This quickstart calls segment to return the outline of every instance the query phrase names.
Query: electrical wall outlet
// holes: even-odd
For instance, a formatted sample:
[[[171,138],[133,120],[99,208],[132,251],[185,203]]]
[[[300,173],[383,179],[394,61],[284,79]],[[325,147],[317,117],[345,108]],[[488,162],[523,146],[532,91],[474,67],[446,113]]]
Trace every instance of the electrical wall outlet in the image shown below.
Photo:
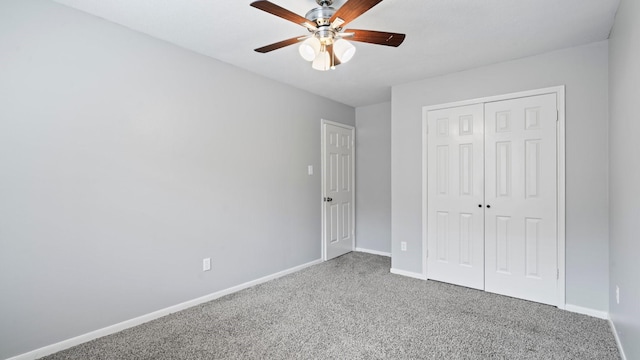
[[[407,251],[407,243],[403,241],[404,242],[399,243],[401,244],[401,251]]]
[[[616,285],[616,303],[619,304],[620,302],[620,290],[618,285]]]
[[[209,258],[204,258],[202,263],[203,271],[210,271],[211,269],[211,259]]]

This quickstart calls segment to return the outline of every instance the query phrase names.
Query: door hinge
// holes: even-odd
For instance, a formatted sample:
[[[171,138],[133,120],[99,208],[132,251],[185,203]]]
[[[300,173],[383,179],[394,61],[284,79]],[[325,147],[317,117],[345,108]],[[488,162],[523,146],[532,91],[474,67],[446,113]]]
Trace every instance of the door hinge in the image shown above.
[[[556,113],[556,120],[558,123],[559,119],[559,110],[557,110]]]
[[[557,280],[559,280],[559,269],[557,269]]]

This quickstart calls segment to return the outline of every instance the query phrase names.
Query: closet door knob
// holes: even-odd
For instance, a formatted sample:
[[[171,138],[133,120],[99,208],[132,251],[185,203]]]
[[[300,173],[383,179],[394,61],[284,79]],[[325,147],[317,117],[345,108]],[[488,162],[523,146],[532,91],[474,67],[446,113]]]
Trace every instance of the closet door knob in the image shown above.
[[[478,207],[481,208],[482,206],[483,205],[479,204]]]
[[[492,207],[490,205],[486,205],[487,209],[488,208]]]

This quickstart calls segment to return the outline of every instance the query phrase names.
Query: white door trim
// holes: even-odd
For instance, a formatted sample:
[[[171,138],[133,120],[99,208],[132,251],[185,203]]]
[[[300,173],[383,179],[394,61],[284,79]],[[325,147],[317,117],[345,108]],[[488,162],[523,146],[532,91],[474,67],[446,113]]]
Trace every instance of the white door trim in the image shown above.
[[[422,277],[427,279],[427,219],[428,215],[427,188],[428,171],[427,166],[427,113],[430,111],[475,104],[514,99],[546,94],[556,94],[558,111],[557,134],[557,197],[557,255],[558,275],[557,290],[558,308],[565,309],[566,305],[566,283],[565,276],[566,272],[565,255],[565,227],[566,196],[565,187],[566,183],[565,170],[565,86],[552,87],[514,93],[460,101],[436,105],[424,106],[422,113]]]
[[[352,168],[351,178],[353,182],[352,187],[352,203],[353,205],[351,210],[352,232],[352,251],[354,251],[356,242],[355,235],[356,231],[355,230],[355,192],[356,188],[355,169],[356,164],[355,151],[355,127],[348,125],[324,119],[321,119],[321,194],[320,198],[321,218],[321,247],[322,261],[327,261],[325,238],[325,213],[324,208],[325,204],[323,200],[326,195],[324,194],[325,184],[325,141],[326,143],[324,127],[327,124],[344,128],[351,131],[352,139],[353,143],[351,148]]]

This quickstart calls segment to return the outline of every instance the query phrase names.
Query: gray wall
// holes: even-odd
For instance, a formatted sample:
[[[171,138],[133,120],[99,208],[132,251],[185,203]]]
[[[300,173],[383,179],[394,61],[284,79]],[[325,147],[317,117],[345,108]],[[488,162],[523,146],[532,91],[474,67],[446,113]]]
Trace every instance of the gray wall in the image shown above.
[[[628,359],[640,359],[640,290],[640,264],[638,257],[640,246],[638,227],[640,220],[640,161],[637,156],[640,152],[640,142],[637,137],[640,132],[640,118],[638,114],[638,102],[640,97],[640,4],[637,0],[623,0],[617,14],[616,21],[610,41],[610,233],[610,260],[611,264],[609,293],[610,299],[610,314],[622,343]],[[616,303],[615,292],[617,284],[620,290],[620,305]]]
[[[355,125],[355,109],[266,79],[51,2],[8,0],[0,2],[0,295],[0,359],[16,355],[321,258],[320,169],[320,118]],[[201,272],[204,257],[212,257],[212,272]],[[315,175],[307,176],[307,164],[316,167]]]
[[[608,141],[607,137],[608,101],[608,49],[607,41],[479,68],[393,87],[392,92],[392,268],[420,274],[422,263],[421,214],[422,210],[421,171],[421,115],[423,106],[561,85],[566,85],[566,279],[566,302],[570,304],[602,311],[608,311]],[[400,241],[407,241],[408,252],[400,251]]]
[[[391,253],[391,102],[387,102],[378,104],[356,108],[356,202],[356,246],[362,249],[385,253]]]

